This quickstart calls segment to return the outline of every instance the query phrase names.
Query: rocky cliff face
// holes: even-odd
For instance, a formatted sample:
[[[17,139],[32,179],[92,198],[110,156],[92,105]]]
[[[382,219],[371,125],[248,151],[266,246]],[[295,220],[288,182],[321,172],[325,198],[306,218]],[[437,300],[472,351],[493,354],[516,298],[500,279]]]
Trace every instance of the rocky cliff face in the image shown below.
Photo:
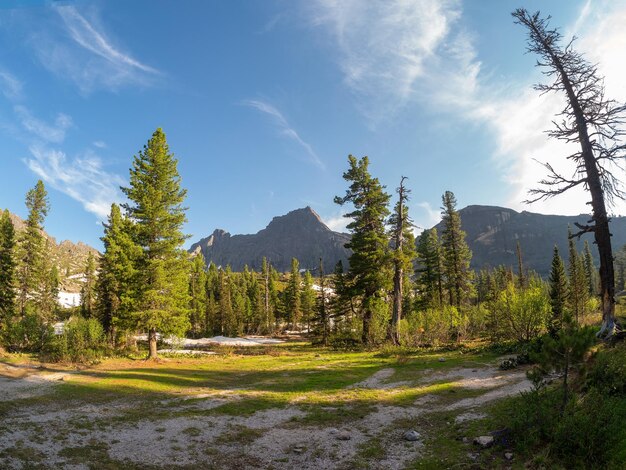
[[[516,246],[518,239],[521,247],[525,267],[534,270],[546,278],[549,274],[551,261],[554,246],[557,246],[562,257],[567,261],[567,233],[569,224],[575,233],[575,222],[586,224],[591,216],[587,215],[571,216],[545,215],[525,211],[519,212],[505,208],[493,206],[481,206],[473,205],[460,210],[463,230],[468,234],[466,239],[473,254],[471,266],[476,269],[501,265],[517,267]],[[611,222],[612,241],[614,252],[626,243],[626,217],[615,217]],[[585,234],[577,244],[580,252],[583,248],[584,240],[588,240],[597,265],[597,255],[592,234]],[[436,227],[441,235],[443,227],[440,222]]]
[[[350,239],[349,235],[332,231],[322,222],[320,217],[309,207],[292,211],[285,215],[273,218],[266,228],[253,235],[231,235],[223,230],[216,230],[209,236],[193,244],[189,251],[193,253],[202,253],[207,263],[212,262],[219,266],[230,265],[234,271],[241,271],[245,265],[257,271],[261,269],[262,260],[265,256],[278,271],[289,271],[292,258],[297,258],[301,268],[314,270],[318,268],[320,258],[322,258],[326,272],[331,272],[337,262],[341,260],[347,268],[350,252],[344,246]]]

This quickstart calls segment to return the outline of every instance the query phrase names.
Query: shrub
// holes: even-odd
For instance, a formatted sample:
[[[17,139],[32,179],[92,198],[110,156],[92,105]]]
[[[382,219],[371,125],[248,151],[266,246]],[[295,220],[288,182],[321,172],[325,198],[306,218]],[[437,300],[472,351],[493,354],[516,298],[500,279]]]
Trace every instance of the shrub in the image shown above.
[[[60,361],[81,362],[91,362],[95,361],[104,355],[106,351],[105,333],[102,326],[96,319],[86,319],[78,317],[73,317],[66,323],[63,334],[56,336],[43,351],[42,357],[46,360],[56,362]]]
[[[9,351],[14,352],[20,351],[37,353],[43,350],[50,342],[54,336],[54,332],[52,326],[44,322],[42,318],[36,313],[30,312],[25,315],[22,319],[9,322],[4,333],[3,341]]]
[[[626,395],[626,345],[622,343],[613,348],[607,349],[600,352],[596,355],[593,365],[588,372],[586,385],[589,389],[594,388],[606,395],[613,396]]]

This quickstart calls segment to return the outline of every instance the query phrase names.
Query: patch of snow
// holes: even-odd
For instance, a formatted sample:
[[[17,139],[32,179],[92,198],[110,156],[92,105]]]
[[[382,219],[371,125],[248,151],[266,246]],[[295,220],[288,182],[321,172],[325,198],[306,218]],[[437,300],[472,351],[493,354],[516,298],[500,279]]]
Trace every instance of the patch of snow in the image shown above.
[[[70,308],[75,307],[80,305],[81,295],[78,293],[59,291],[57,301],[62,308]]]

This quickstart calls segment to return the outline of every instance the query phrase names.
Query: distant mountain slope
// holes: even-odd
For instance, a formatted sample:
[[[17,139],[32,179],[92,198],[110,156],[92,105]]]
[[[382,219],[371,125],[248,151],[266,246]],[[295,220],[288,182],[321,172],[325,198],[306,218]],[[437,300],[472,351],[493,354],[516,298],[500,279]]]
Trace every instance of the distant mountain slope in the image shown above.
[[[87,262],[88,254],[91,252],[97,259],[99,252],[94,248],[81,242],[76,243],[66,240],[57,243],[55,238],[44,231],[44,235],[50,242],[52,262],[57,266],[60,275],[61,290],[69,292],[79,292],[82,286],[81,276],[76,276],[83,272]],[[25,229],[25,221],[15,214],[9,213],[17,233]]]
[[[262,258],[266,257],[278,271],[289,271],[292,258],[298,258],[301,268],[314,270],[318,268],[320,257],[324,260],[325,272],[331,272],[340,259],[346,267],[350,251],[343,246],[350,240],[349,235],[332,231],[322,221],[318,215],[309,207],[292,211],[285,215],[273,218],[266,228],[253,235],[233,235],[223,230],[216,230],[208,237],[202,239],[190,247],[189,251],[193,253],[202,252],[207,263],[212,262],[219,266],[230,265],[234,271],[241,271],[245,265],[257,271],[261,269]]]
[[[575,233],[574,222],[585,224],[589,221],[590,215],[569,216],[545,215],[525,211],[519,212],[501,207],[472,205],[460,210],[462,226],[467,235],[467,242],[473,254],[471,266],[476,269],[501,265],[517,267],[516,244],[519,239],[525,266],[536,271],[543,276],[548,276],[549,272],[553,248],[556,243],[563,258],[567,261],[567,229],[569,224]],[[611,220],[612,243],[614,251],[626,244],[626,217],[617,217]],[[578,243],[579,251],[583,249],[584,240],[588,239],[597,265],[597,255],[592,234],[585,234]],[[441,235],[443,227],[440,222],[436,227]]]

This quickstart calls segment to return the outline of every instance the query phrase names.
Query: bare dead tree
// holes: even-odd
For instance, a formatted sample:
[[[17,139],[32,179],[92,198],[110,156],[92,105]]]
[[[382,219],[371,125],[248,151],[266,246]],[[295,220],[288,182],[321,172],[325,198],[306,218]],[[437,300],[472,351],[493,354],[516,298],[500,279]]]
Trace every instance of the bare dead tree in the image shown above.
[[[405,183],[406,177],[402,175],[399,187],[395,190],[398,194],[398,199],[389,222],[392,226],[392,241],[393,249],[392,256],[394,269],[393,286],[393,308],[390,326],[388,333],[388,337],[394,344],[399,345],[398,325],[402,317],[402,307],[404,291],[403,283],[406,269],[411,266],[415,255],[415,246],[414,239],[407,233],[413,226],[412,220],[409,217],[406,205],[409,199],[410,190],[406,188]]]
[[[527,51],[539,55],[537,65],[545,75],[551,79],[551,84],[537,84],[534,88],[543,93],[554,92],[566,94],[566,105],[553,122],[554,128],[548,132],[548,136],[570,143],[577,143],[577,151],[567,157],[574,165],[574,170],[570,178],[556,171],[549,163],[543,163],[549,175],[539,182],[541,187],[531,190],[529,203],[559,195],[570,189],[581,186],[589,192],[592,216],[586,225],[576,224],[579,231],[571,236],[578,237],[586,233],[593,233],[599,254],[603,321],[598,337],[611,337],[619,328],[615,321],[614,278],[613,259],[607,209],[617,199],[624,199],[624,194],[620,188],[620,180],[614,173],[619,170],[623,171],[622,161],[626,153],[626,146],[623,141],[626,106],[605,97],[604,80],[598,73],[597,66],[588,62],[581,54],[573,49],[574,37],[565,47],[561,46],[562,36],[557,29],[550,29],[549,23],[550,17],[541,18],[539,11],[531,15],[524,9],[517,9],[512,13],[516,23],[525,26],[528,32]]]

